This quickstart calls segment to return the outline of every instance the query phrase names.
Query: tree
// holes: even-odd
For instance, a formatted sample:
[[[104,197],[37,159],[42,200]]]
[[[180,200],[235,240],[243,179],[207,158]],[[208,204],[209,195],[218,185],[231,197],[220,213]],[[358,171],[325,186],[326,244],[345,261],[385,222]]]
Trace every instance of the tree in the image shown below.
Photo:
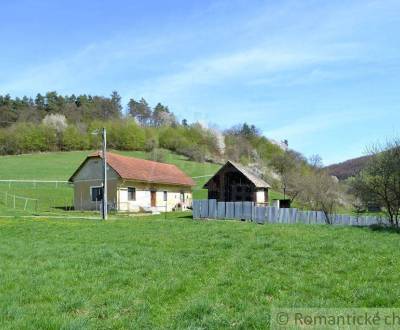
[[[391,225],[398,227],[400,218],[400,140],[396,139],[382,146],[374,146],[370,152],[371,157],[365,167],[352,183],[352,188],[357,197],[361,199],[365,205],[373,203],[384,208]]]
[[[122,109],[121,101],[121,97],[118,93],[117,91],[113,91],[111,95],[111,99],[112,109],[113,107],[112,111],[113,113],[118,114],[118,118],[120,116]]]
[[[144,98],[142,98],[139,102],[131,98],[128,104],[128,113],[134,118],[142,125],[144,126],[148,124],[151,118],[152,114],[151,108],[150,107]]]
[[[328,225],[332,223],[331,215],[335,212],[340,200],[340,188],[338,184],[325,170],[321,169],[316,169],[318,170],[313,170],[310,174],[306,176],[303,182],[304,186],[304,190],[302,192],[302,199],[315,210],[319,210],[323,212],[325,216],[325,220]]]
[[[61,133],[66,129],[68,125],[65,116],[61,114],[50,114],[46,115],[42,122],[44,125],[50,127],[54,129],[59,133]]]
[[[323,167],[323,163],[322,158],[320,155],[316,154],[309,157],[308,162],[311,167],[315,169],[319,169]]]
[[[283,192],[285,199],[288,192],[292,201],[296,198],[299,192],[298,189],[301,186],[297,184],[297,179],[296,175],[297,169],[297,165],[294,159],[289,152],[284,152],[275,155],[270,161],[271,165],[274,169],[279,175],[281,179]],[[296,188],[291,186],[292,183],[296,183]]]
[[[157,127],[162,126],[171,126],[175,124],[176,124],[176,119],[175,115],[171,112],[169,111],[168,107],[165,106],[160,103],[158,103],[155,107],[153,111],[152,118],[153,125]]]
[[[39,93],[38,93],[35,99],[35,106],[36,106],[38,110],[44,110],[45,108],[45,97],[43,96]]]

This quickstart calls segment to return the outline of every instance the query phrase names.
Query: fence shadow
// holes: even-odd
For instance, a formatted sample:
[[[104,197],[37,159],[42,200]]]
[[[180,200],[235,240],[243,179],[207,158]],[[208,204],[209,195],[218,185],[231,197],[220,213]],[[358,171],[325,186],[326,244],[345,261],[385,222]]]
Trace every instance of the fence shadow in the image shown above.
[[[75,211],[74,206],[54,206],[53,208],[58,210],[67,211]]]
[[[379,225],[375,224],[368,227],[371,231],[378,232],[387,233],[400,234],[400,228],[398,228],[386,225]]]

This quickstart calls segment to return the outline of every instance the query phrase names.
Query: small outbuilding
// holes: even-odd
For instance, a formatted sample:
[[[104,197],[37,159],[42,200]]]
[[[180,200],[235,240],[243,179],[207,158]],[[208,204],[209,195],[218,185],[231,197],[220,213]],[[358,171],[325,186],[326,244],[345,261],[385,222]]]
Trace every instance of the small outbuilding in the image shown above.
[[[268,205],[268,194],[270,185],[249,170],[243,166],[229,160],[203,187],[208,190],[208,199],[215,199],[218,201],[232,202],[243,201],[251,201],[257,204]]]
[[[196,183],[175,165],[123,156],[113,153],[107,153],[107,190],[109,207],[118,211],[132,212],[149,211],[159,211],[184,210],[192,206],[192,188]],[[103,196],[103,164],[101,152],[96,152],[85,159],[69,180],[74,186],[74,209],[79,210],[99,210]]]

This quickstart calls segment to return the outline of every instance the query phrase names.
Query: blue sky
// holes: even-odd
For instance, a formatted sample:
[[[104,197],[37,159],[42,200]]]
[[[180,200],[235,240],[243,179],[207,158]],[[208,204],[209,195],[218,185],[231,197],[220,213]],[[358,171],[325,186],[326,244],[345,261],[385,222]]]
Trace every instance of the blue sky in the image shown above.
[[[400,109],[400,0],[328,1],[244,1],[240,0],[220,1],[93,1],[30,1],[4,0],[1,4],[0,37],[2,41],[0,55],[0,93],[16,96],[29,95],[55,90],[62,94],[85,93],[109,95],[113,89],[119,91],[126,103],[130,97],[136,98],[145,97],[152,106],[159,101],[168,105],[180,118],[212,122],[223,128],[245,121],[257,125],[266,136],[277,140],[288,139],[290,146],[308,156],[319,153],[327,164],[362,155],[369,144],[399,135]]]

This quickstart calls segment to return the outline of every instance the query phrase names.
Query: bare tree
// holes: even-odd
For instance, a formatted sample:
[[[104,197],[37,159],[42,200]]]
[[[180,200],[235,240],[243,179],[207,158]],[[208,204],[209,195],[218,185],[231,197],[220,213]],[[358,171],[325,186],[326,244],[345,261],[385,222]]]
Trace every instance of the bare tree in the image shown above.
[[[323,167],[323,163],[321,155],[315,154],[311,156],[310,156],[308,160],[309,165],[313,168],[318,169],[322,168]]]
[[[400,140],[396,139],[381,146],[375,146],[370,150],[371,157],[366,166],[353,182],[353,190],[358,198],[360,198],[365,204],[372,203],[383,207],[392,226],[399,227],[400,213]]]
[[[341,194],[339,185],[335,179],[328,174],[322,169],[312,171],[311,175],[308,175],[304,181],[305,188],[304,188],[302,197],[313,209],[322,211],[325,216],[325,220],[327,224],[331,224],[332,222],[331,216],[335,211],[339,203]]]
[[[279,175],[281,180],[284,197],[289,197],[292,203],[304,189],[304,185],[302,173],[301,163],[295,159],[291,153],[287,152],[282,152],[284,153],[279,154],[272,158],[271,164],[274,169]]]

